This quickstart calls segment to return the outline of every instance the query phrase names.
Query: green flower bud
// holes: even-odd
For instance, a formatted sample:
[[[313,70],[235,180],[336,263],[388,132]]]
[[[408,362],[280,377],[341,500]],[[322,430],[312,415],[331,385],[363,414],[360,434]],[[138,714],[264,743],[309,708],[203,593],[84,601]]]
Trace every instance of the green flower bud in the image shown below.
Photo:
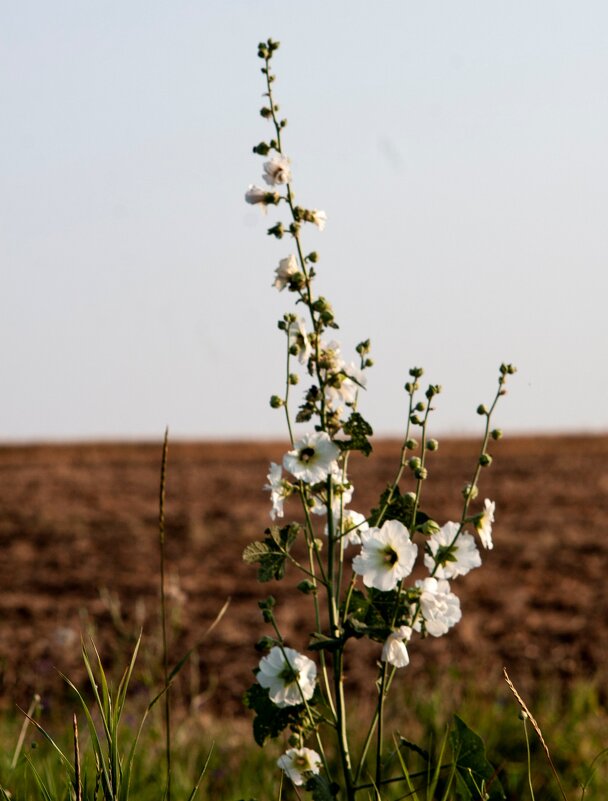
[[[270,399],[270,404],[271,408],[275,408],[274,409],[282,407],[284,405],[284,401],[280,397],[276,395],[272,395]]]
[[[484,404],[480,404],[477,408],[476,412],[477,412],[478,415],[486,415],[488,414],[488,410],[486,406]]]
[[[434,439],[429,439],[426,444],[426,448],[430,451],[437,451],[439,446],[438,440]]]
[[[418,457],[413,457],[408,460],[408,465],[411,470],[414,471],[418,470],[422,465],[422,460]]]
[[[282,238],[284,234],[284,228],[282,223],[278,221],[278,223],[267,230],[267,234],[274,236],[278,239]]]
[[[419,402],[415,405],[414,409],[417,411],[421,412],[425,410],[425,405],[423,402]]]
[[[410,382],[406,382],[404,386],[404,388],[408,394],[412,394],[413,390],[413,386]]]
[[[415,425],[422,425],[422,421],[418,416],[414,414],[415,415],[411,415],[410,420],[411,423]]]
[[[419,378],[423,375],[424,371],[423,368],[420,368],[414,367],[409,370],[409,375],[415,378]]]
[[[430,385],[426,391],[425,395],[429,400],[436,395],[441,393],[442,389],[441,385]]]
[[[498,440],[502,438],[503,434],[502,430],[500,429],[495,429],[491,431],[491,436],[493,440]]]
[[[289,376],[289,384],[293,386],[297,385],[299,382],[299,377],[298,375],[294,373],[290,373]]]
[[[426,535],[431,535],[439,532],[441,528],[439,524],[435,521],[431,519],[427,519],[423,524],[421,528],[422,533]]]
[[[479,464],[483,467],[489,466],[492,462],[492,458],[490,454],[485,453],[480,456],[479,460]]]
[[[269,152],[270,148],[268,144],[264,142],[260,142],[259,144],[253,147],[253,152],[262,156],[266,156]]]
[[[319,258],[317,252],[313,251],[306,257],[307,261],[311,262],[312,263],[317,263]]]
[[[265,119],[270,119],[272,116],[272,111],[270,108],[266,107],[262,107],[260,110],[260,115]]]
[[[426,468],[422,467],[421,467],[414,472],[415,477],[419,480],[424,480],[428,477],[428,472]]]
[[[412,438],[409,438],[406,442],[406,448],[409,450],[416,450],[418,447],[418,441]]]
[[[297,584],[297,589],[304,594],[307,595],[314,593],[316,589],[314,584],[308,580],[304,580]]]

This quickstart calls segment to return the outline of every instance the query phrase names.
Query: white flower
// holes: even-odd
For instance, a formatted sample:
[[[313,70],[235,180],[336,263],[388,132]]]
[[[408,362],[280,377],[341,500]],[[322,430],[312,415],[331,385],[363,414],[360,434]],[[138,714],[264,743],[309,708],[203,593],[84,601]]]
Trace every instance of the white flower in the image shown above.
[[[279,265],[275,270],[276,276],[273,286],[282,291],[288,284],[291,277],[299,272],[299,267],[295,257],[292,253],[289,257],[280,260]]]
[[[272,462],[267,477],[269,483],[264,486],[264,490],[269,490],[271,494],[272,509],[270,515],[271,519],[284,516],[283,505],[284,500],[291,494],[293,487],[289,482],[282,478],[282,469],[280,465]]]
[[[411,573],[417,554],[417,546],[411,542],[408,530],[402,523],[396,520],[387,520],[380,529],[372,528],[361,534],[363,546],[360,554],[353,559],[353,569],[357,574],[362,575],[365,586],[372,587],[384,591],[394,590],[400,581]]]
[[[332,483],[332,507],[334,515],[339,515],[341,508],[349,503],[352,499],[354,488],[343,473],[343,469],[336,463],[331,473]],[[320,491],[318,490],[312,497],[313,504],[310,508],[311,513],[318,515],[322,515],[327,514],[327,493],[325,488]]]
[[[485,498],[484,505],[484,511],[476,517],[474,524],[483,546],[487,549],[493,549],[492,532],[492,524],[494,521],[495,503]]]
[[[361,545],[361,533],[369,530],[369,526],[364,515],[352,510],[343,509],[342,514],[342,533],[341,541],[344,547],[351,545]],[[334,521],[335,529],[338,530],[340,521],[340,510],[334,513]],[[324,534],[328,535],[328,526],[326,525]]]
[[[303,365],[307,363],[312,353],[312,348],[306,331],[304,318],[298,317],[288,325],[288,338],[290,348],[296,349],[299,362]]]
[[[326,225],[327,220],[327,216],[325,212],[321,210],[313,209],[311,212],[311,222],[318,227],[319,231],[323,231]]]
[[[438,532],[431,535],[427,541],[427,548],[430,552],[425,554],[424,559],[425,566],[439,579],[448,579],[468,573],[471,569],[481,565],[481,558],[472,535],[461,532],[456,539],[460,526],[454,522],[448,522]]]
[[[281,197],[275,192],[270,192],[265,189],[254,185],[250,185],[245,195],[246,202],[253,205],[260,204],[265,213],[267,205],[277,205]]]
[[[381,660],[387,662],[397,668],[406,667],[409,663],[409,656],[407,651],[406,644],[411,637],[412,629],[408,626],[401,626],[389,635],[383,646]]]
[[[294,449],[285,455],[283,461],[283,466],[298,479],[310,484],[315,484],[324,480],[336,469],[340,450],[331,440],[326,432],[307,433],[295,443]]]
[[[366,378],[361,370],[360,370],[352,363],[348,365],[343,364],[338,368],[339,372],[334,373],[328,377],[328,383],[326,386],[326,398],[331,406],[338,406],[342,403],[351,404],[355,402],[358,389],[366,386]]]
[[[438,637],[444,634],[461,619],[460,599],[450,591],[450,586],[447,580],[441,580],[432,577],[422,580],[415,581],[416,587],[421,588],[420,603],[420,611],[413,625],[414,629],[420,631],[421,627],[420,612],[424,618],[426,631],[433,636]],[[413,606],[412,611],[417,607]]]
[[[300,704],[311,699],[314,693],[317,669],[315,663],[307,657],[288,647],[282,649],[278,646],[274,646],[267,655],[260,660],[259,669],[257,679],[260,685],[269,690],[269,696],[271,701],[281,708]]]
[[[316,774],[320,773],[321,759],[318,753],[311,749],[305,748],[298,749],[289,749],[285,754],[281,756],[277,762],[278,767],[283,770],[295,785],[300,785],[304,784],[306,777],[303,775],[309,773]]]
[[[277,155],[263,165],[264,172],[263,177],[266,183],[272,186],[279,184],[287,184],[291,179],[291,174],[290,163],[288,159],[281,155]]]

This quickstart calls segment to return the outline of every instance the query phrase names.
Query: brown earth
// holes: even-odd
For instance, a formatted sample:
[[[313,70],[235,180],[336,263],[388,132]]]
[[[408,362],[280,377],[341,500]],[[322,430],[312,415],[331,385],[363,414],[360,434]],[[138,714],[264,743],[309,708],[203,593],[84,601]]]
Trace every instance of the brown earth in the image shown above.
[[[42,693],[49,706],[64,698],[65,688],[58,671],[83,681],[79,644],[81,630],[92,630],[107,664],[123,665],[140,625],[144,626],[144,654],[140,658],[139,684],[158,680],[158,481],[161,444],[88,444],[0,447],[0,686],[5,708],[27,704],[34,690]],[[480,499],[491,497],[497,504],[493,551],[483,552],[483,567],[452,583],[462,602],[463,619],[446,637],[412,642],[412,665],[400,675],[411,677],[449,665],[499,683],[503,664],[524,690],[531,690],[539,676],[569,681],[608,673],[608,436],[563,436],[506,439],[493,444],[494,463],[482,475]],[[268,494],[262,490],[270,460],[280,461],[283,447],[275,443],[182,443],[170,445],[166,517],[173,650],[175,659],[198,642],[228,597],[231,601],[224,618],[188,661],[182,691],[210,711],[235,712],[259,657],[252,645],[266,631],[255,601],[272,593],[279,599],[278,616],[292,645],[302,648],[313,627],[306,598],[291,589],[296,581],[259,585],[255,569],[240,560],[244,545],[259,537],[268,523]],[[459,517],[461,487],[471,475],[479,446],[471,441],[445,440],[431,460],[422,508],[440,522]],[[351,460],[351,475],[356,488],[352,508],[366,513],[394,475],[399,455],[398,442],[378,442],[369,461],[360,456]],[[349,660],[348,681],[353,688],[374,687],[364,682],[379,655],[377,646],[371,645]]]

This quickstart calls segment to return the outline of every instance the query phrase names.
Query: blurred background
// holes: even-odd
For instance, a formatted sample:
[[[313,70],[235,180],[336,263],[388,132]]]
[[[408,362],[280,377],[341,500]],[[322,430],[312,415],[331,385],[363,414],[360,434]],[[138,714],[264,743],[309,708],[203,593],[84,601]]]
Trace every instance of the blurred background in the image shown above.
[[[305,247],[320,251],[318,290],[333,302],[346,356],[362,338],[371,337],[375,362],[361,408],[379,434],[399,434],[405,413],[403,385],[409,366],[424,365],[428,380],[443,385],[435,422],[437,431],[464,435],[479,429],[475,406],[492,398],[499,362],[511,361],[520,368],[496,422],[512,432],[600,431],[608,426],[605,299],[608,289],[605,212],[608,181],[607,6],[600,2],[437,3],[336,1],[299,4],[244,0],[193,2],[26,0],[0,9],[0,98],[4,118],[0,159],[0,331],[3,379],[0,439],[5,441],[158,438],[168,423],[175,438],[284,438],[283,418],[268,407],[268,397],[283,386],[283,341],[275,326],[293,299],[271,288],[275,268],[291,247],[264,234],[279,217],[244,204],[246,186],[261,182],[262,159],[250,149],[271,132],[258,113],[264,87],[255,45],[269,35],[278,40],[276,98],[289,122],[284,139],[299,203],[328,214],[326,231],[306,230]]]

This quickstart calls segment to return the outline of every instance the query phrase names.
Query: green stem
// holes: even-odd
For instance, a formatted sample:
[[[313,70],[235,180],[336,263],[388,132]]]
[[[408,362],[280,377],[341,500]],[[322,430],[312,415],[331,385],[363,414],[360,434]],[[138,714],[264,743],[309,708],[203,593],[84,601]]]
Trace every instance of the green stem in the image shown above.
[[[163,663],[164,690],[165,746],[166,780],[167,782],[165,799],[171,801],[171,725],[170,718],[168,648],[166,609],[165,574],[165,503],[168,450],[168,427],[165,432],[162,452],[159,503],[159,531],[160,553],[160,593]]]

